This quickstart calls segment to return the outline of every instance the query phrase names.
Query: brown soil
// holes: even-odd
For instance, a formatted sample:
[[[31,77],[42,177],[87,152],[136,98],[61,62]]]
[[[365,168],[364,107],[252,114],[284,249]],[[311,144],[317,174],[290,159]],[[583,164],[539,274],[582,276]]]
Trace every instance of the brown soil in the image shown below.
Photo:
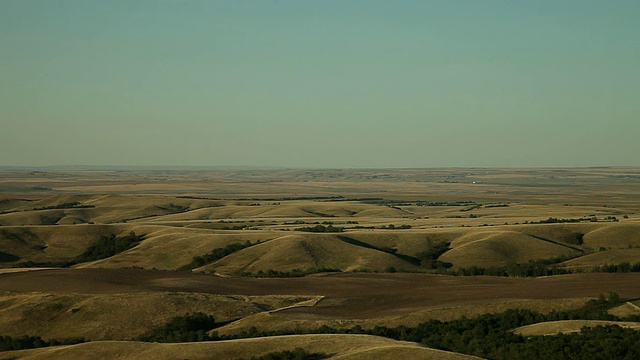
[[[315,306],[295,308],[279,311],[281,316],[358,319],[387,315],[409,313],[422,309],[502,302],[517,299],[560,299],[594,297],[614,291],[624,298],[640,298],[640,274],[577,274],[538,278],[460,277],[419,274],[335,274],[294,278],[262,279],[223,277],[205,274],[123,269],[53,269],[47,270],[0,274],[0,291],[62,293],[92,293],[97,294],[166,291],[205,293],[227,295],[322,295],[326,297]]]

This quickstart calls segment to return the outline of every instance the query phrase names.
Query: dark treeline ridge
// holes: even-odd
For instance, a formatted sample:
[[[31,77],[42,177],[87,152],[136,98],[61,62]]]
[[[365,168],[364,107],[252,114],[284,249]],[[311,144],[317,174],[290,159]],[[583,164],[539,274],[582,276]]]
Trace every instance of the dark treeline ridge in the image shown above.
[[[619,221],[616,217],[612,216],[608,216],[602,219],[598,219],[598,218],[594,216],[592,217],[563,219],[551,217],[545,220],[535,221],[525,221],[524,224],[545,224],[566,223],[570,223],[591,222],[617,222]]]
[[[339,198],[330,199],[324,200],[320,200],[320,202],[339,201],[356,201],[364,203],[370,202],[370,203],[384,200],[383,198],[375,197],[355,197],[351,198],[341,197]]]
[[[342,227],[335,227],[330,224],[327,226],[319,224],[318,225],[311,227],[304,227],[296,228],[293,230],[298,231],[308,232],[319,233],[335,233],[344,232],[344,228]]]
[[[33,208],[29,210],[10,210],[0,211],[0,215],[19,212],[32,211],[48,210],[63,209],[76,209],[91,208],[95,208],[95,205],[90,205],[82,204],[79,202],[67,202],[62,204]]]
[[[264,198],[235,198],[230,200],[241,201],[245,200],[252,201],[284,201],[307,200],[340,200],[345,198],[342,196],[299,196],[297,197],[274,197],[268,198],[270,197]]]
[[[223,200],[219,198],[214,198],[199,196],[182,195],[180,196],[176,196],[176,198],[181,199],[188,199],[205,200]]]
[[[255,273],[245,272],[240,275],[243,277],[268,278],[274,278],[278,277],[280,278],[303,277],[312,274],[318,273],[331,272],[341,272],[341,269],[327,268],[321,267],[323,268],[298,269],[294,269],[290,271],[279,271],[271,269],[265,271],[261,270]]]
[[[421,206],[463,206],[480,205],[473,201],[454,201],[450,202],[446,201],[442,201],[440,202],[417,202],[416,205]]]
[[[198,326],[176,325],[185,323],[185,319],[169,321],[170,326],[161,326],[163,337],[145,337],[146,341],[211,341],[257,337],[299,334],[367,334],[420,343],[428,347],[494,359],[640,359],[640,332],[616,326],[599,326],[591,328],[584,327],[579,333],[524,337],[511,331],[515,328],[540,322],[564,320],[593,320],[636,321],[640,320],[640,316],[620,318],[608,313],[609,309],[623,302],[617,294],[612,292],[608,298],[603,295],[586,303],[582,308],[566,311],[553,311],[545,315],[531,310],[512,309],[499,313],[482,315],[473,319],[463,318],[446,322],[431,320],[413,327],[401,326],[396,327],[376,326],[370,329],[364,329],[359,325],[346,329],[338,329],[327,326],[309,330],[301,330],[260,331],[254,326],[236,336],[220,336],[216,331],[209,332],[217,326],[214,321],[200,321]],[[189,334],[179,335],[180,330]]]
[[[511,277],[531,277],[548,276],[568,274],[580,272],[603,273],[623,273],[640,272],[640,262],[632,264],[627,262],[612,264],[597,265],[589,269],[579,269],[575,270],[559,267],[557,264],[570,259],[569,257],[559,257],[554,259],[542,260],[532,260],[527,263],[518,264],[514,263],[499,267],[490,267],[486,268],[474,266],[455,270],[442,269],[438,269],[437,273],[458,276],[476,276],[481,275]]]
[[[78,344],[87,341],[83,338],[70,338],[59,341],[57,340],[44,340],[38,336],[29,336],[25,335],[20,337],[0,336],[0,351],[20,350],[37,348],[53,346]]]
[[[411,225],[405,224],[399,226],[393,225],[395,224],[391,224],[387,226],[380,226],[379,229],[390,230],[398,230],[407,229],[411,229],[412,227]]]
[[[227,247],[217,248],[213,249],[212,251],[204,255],[198,256],[193,257],[191,263],[180,269],[182,270],[189,270],[203,266],[212,263],[225,257],[231,254],[254,245],[261,244],[260,239],[256,243],[252,243],[248,240],[244,243],[236,243],[225,246]]]
[[[429,251],[421,253],[414,257],[396,253],[395,249],[381,248],[375,249],[386,252],[415,264],[419,264],[423,268],[414,271],[400,270],[390,267],[383,270],[356,269],[352,272],[367,272],[378,273],[382,272],[429,273],[454,276],[488,276],[511,277],[534,277],[570,274],[579,272],[606,273],[621,273],[640,272],[640,263],[631,264],[627,262],[618,264],[606,264],[583,270],[575,270],[559,267],[556,263],[570,259],[565,257],[543,260],[532,260],[527,263],[513,263],[497,267],[485,267],[473,266],[451,270],[452,264],[438,260],[438,252],[444,250],[446,245],[437,246]],[[300,277],[321,272],[342,272],[338,269],[326,268],[311,268],[309,269],[296,269],[289,271],[279,271],[271,269],[265,271],[261,270],[256,273],[243,272],[242,277]]]
[[[358,201],[368,204],[382,205],[393,206],[410,206],[414,205],[419,206],[464,206],[477,205],[477,203],[473,201],[437,201],[437,202],[422,200],[403,200],[393,199],[374,198],[370,199],[363,199]]]
[[[591,270],[591,272],[617,273],[621,273],[640,272],[640,262],[632,264],[628,262],[624,262],[617,264],[607,264],[594,266]]]
[[[75,201],[77,202],[69,202],[56,205],[41,207],[34,208],[31,210],[42,210],[61,209],[67,209],[88,208],[95,208],[95,206],[93,205],[84,205],[79,202]]]
[[[558,263],[568,260],[570,258],[562,256],[557,258],[549,259],[530,260],[528,263],[512,263],[504,266],[488,267],[487,268],[475,266],[453,270],[444,270],[444,273],[451,275],[464,276],[475,276],[482,275],[508,277],[532,277],[560,275],[573,273],[570,270],[557,266]]]

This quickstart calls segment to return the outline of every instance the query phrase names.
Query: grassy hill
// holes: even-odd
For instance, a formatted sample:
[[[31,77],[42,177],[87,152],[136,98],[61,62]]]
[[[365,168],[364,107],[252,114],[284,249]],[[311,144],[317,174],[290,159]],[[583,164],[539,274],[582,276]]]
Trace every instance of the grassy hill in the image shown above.
[[[81,254],[89,246],[102,236],[113,234],[120,235],[135,230],[140,232],[141,229],[126,225],[59,225],[55,226],[0,226],[0,251],[11,254],[19,258],[16,262],[32,261],[36,262],[61,261],[67,261]]]
[[[607,248],[619,248],[640,247],[640,224],[636,223],[626,224],[613,224],[600,227],[584,235],[584,244],[595,249],[602,247]]]
[[[514,330],[515,333],[526,336],[549,335],[555,335],[559,333],[577,333],[584,327],[591,327],[612,325],[616,325],[627,328],[636,329],[640,329],[640,323],[636,322],[604,321],[602,320],[565,320],[561,321],[557,321],[538,323],[521,327]]]
[[[479,266],[484,267],[499,266],[514,262],[525,263],[530,260],[545,259],[562,256],[577,256],[582,252],[566,245],[548,241],[515,231],[493,231],[479,232],[474,233],[457,238],[451,243],[452,249],[441,256],[440,260],[452,263],[457,267]]]
[[[255,296],[229,296],[198,293],[166,292],[121,293],[109,294],[48,293],[9,293],[5,292],[0,295],[0,334],[14,336],[33,335],[48,339],[61,339],[75,337],[82,337],[92,340],[129,340],[140,336],[154,328],[163,324],[171,318],[189,313],[204,312],[215,317],[217,322],[226,322],[261,312],[289,306],[306,301],[309,297],[279,295]]]
[[[282,271],[289,271],[295,269],[330,268],[344,271],[359,270],[383,271],[387,268],[392,267],[402,270],[409,270],[415,268],[415,266],[389,253],[359,245],[355,245],[341,239],[339,235],[315,234],[297,234],[282,236],[264,243],[244,249],[200,270],[207,270],[215,268],[217,272],[236,274],[244,272],[256,273],[261,270],[265,271],[270,269]]]
[[[311,353],[324,353],[336,359],[398,359],[398,355],[407,358],[455,360],[479,359],[475,357],[422,347],[414,343],[399,341],[368,335],[324,335],[302,335],[233,340],[216,342],[167,344],[130,342],[92,342],[77,345],[0,353],[0,359],[10,359],[21,358],[39,360],[64,358],[69,360],[90,358],[146,359],[175,359],[179,358],[198,359],[211,359],[212,357],[222,359],[247,359],[277,351],[292,350],[299,347]]]
[[[265,241],[274,235],[255,232],[224,232],[218,233],[208,230],[187,228],[138,226],[132,229],[146,230],[145,239],[138,246],[106,259],[79,265],[79,267],[92,267],[115,268],[135,267],[152,268],[167,270],[176,270],[190,263],[193,257],[206,253],[215,248],[224,247],[232,243],[243,243],[247,241],[254,243],[258,241]]]
[[[152,222],[137,222],[107,224],[1,226],[0,233],[0,265],[5,267],[27,261],[39,263],[68,261],[83,252],[101,236],[122,235],[132,231],[146,236],[138,246],[106,259],[77,265],[81,267],[137,267],[176,270],[189,264],[193,258],[234,243],[262,243],[257,247],[248,248],[196,270],[238,275],[244,272],[305,270],[321,268],[329,268],[344,271],[386,271],[390,268],[400,271],[422,271],[419,261],[423,253],[439,244],[449,243],[450,249],[438,259],[453,264],[454,268],[476,266],[484,267],[505,265],[512,262],[525,263],[531,260],[564,257],[573,258],[561,264],[569,269],[587,269],[607,263],[640,262],[640,254],[634,240],[640,232],[640,224],[633,223],[617,224],[596,223],[578,224],[547,224],[445,229],[411,229],[407,230],[351,229],[339,234],[322,234],[284,231],[267,226],[260,230],[222,230]],[[288,225],[292,229],[305,225]],[[50,212],[64,210],[44,210]]]
[[[127,169],[120,171],[5,170],[0,177],[0,335],[39,335],[46,339],[82,336],[94,340],[130,340],[164,323],[173,317],[199,311],[212,315],[220,322],[215,331],[232,335],[255,328],[262,330],[311,329],[325,324],[334,328],[412,325],[431,319],[448,320],[517,308],[549,311],[576,308],[589,299],[615,290],[626,302],[610,310],[609,314],[638,315],[638,273],[590,273],[594,265],[640,262],[640,191],[637,168],[551,169],[374,169],[292,170],[209,169],[187,170]],[[457,358],[453,355],[385,339],[346,335],[322,335],[194,344],[147,344],[132,342],[102,342],[1,354],[0,358],[83,358],[94,357],[165,358],[247,357],[299,347],[329,354],[335,358]],[[544,324],[530,331],[571,331],[581,324]],[[73,264],[72,268],[29,271],[13,267],[61,267]],[[266,274],[276,277],[307,274],[296,278],[257,278]],[[469,267],[504,267],[472,272]],[[586,272],[550,276],[570,269]],[[481,273],[511,276],[461,276]],[[328,227],[340,232],[311,232]],[[342,271],[317,273],[320,269]]]

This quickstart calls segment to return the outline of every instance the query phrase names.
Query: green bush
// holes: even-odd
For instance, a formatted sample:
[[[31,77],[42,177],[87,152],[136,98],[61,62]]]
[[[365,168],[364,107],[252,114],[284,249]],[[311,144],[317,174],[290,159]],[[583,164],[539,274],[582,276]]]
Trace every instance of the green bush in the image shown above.
[[[331,233],[344,232],[344,228],[342,227],[335,227],[332,225],[325,226],[320,224],[313,227],[302,227],[294,229],[296,231],[310,232],[319,233]]]
[[[200,312],[192,314],[187,314],[183,316],[178,316],[171,319],[165,324],[153,330],[140,338],[141,341],[160,342],[189,342],[208,341],[217,339],[209,336],[207,332],[216,327],[215,317]]]
[[[193,257],[191,263],[181,269],[188,270],[200,267],[214,262],[243,249],[260,243],[259,239],[254,245],[248,240],[244,243],[237,243],[231,244],[223,248],[215,248],[209,253],[199,256]]]
[[[580,333],[560,334],[553,336],[534,336],[526,337],[516,334],[512,330],[518,327],[541,322],[572,319],[593,320],[622,320],[608,313],[607,310],[620,304],[621,300],[617,294],[611,292],[608,299],[602,294],[598,299],[592,300],[579,309],[561,312],[552,312],[546,315],[529,310],[519,309],[510,309],[501,313],[487,314],[471,319],[463,318],[446,322],[431,320],[413,327],[401,326],[396,327],[376,326],[371,329],[366,330],[359,326],[355,326],[349,329],[337,329],[325,325],[311,331],[272,331],[260,332],[254,327],[236,337],[257,337],[308,333],[323,334],[367,334],[420,343],[429,347],[494,359],[636,359],[640,357],[640,333],[632,329],[624,329],[618,326],[583,328]]]
[[[20,337],[0,336],[0,351],[5,351],[29,349],[52,346],[67,345],[71,345],[85,342],[85,338],[69,338],[61,341],[55,340],[44,341],[40,336],[30,336],[26,335]]]
[[[298,269],[294,269],[290,271],[279,271],[271,269],[266,271],[260,270],[256,273],[252,273],[246,272],[241,275],[244,277],[271,278],[280,278],[303,277],[312,274],[324,272],[341,272],[341,269],[327,268],[311,268],[306,270]]]
[[[131,232],[127,235],[118,237],[114,234],[100,237],[98,241],[92,245],[82,254],[78,257],[77,262],[87,262],[107,258],[136,246],[143,240],[144,235],[137,235],[133,232]]]

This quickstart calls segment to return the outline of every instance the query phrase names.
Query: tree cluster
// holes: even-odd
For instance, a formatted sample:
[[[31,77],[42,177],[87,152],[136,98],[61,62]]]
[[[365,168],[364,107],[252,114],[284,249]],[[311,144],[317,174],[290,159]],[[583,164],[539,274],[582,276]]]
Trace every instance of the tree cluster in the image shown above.
[[[94,205],[90,205],[82,204],[81,203],[76,201],[77,202],[69,202],[56,205],[41,207],[34,208],[31,210],[42,210],[61,209],[68,209],[89,208],[95,208],[95,206]]]
[[[407,229],[411,229],[412,227],[411,225],[405,224],[398,226],[393,225],[395,224],[391,224],[387,226],[383,226],[379,227],[379,229],[392,230],[398,230]]]
[[[640,262],[632,264],[628,262],[625,262],[617,264],[606,264],[593,267],[591,271],[594,272],[617,273],[640,272]]]
[[[270,269],[266,271],[260,270],[255,273],[246,272],[241,274],[244,277],[269,278],[282,278],[303,277],[312,274],[326,272],[341,272],[341,269],[330,268],[320,267],[322,268],[298,269],[294,269],[290,271],[281,271]]]
[[[622,319],[608,313],[608,309],[623,303],[618,295],[612,292],[608,298],[602,295],[577,309],[544,314],[530,310],[512,309],[499,313],[482,315],[472,319],[464,318],[446,322],[431,320],[413,327],[401,326],[396,327],[376,326],[371,329],[364,329],[358,325],[345,329],[337,329],[326,325],[312,330],[290,330],[260,331],[254,326],[236,335],[220,336],[215,332],[208,336],[208,332],[217,326],[213,317],[200,313],[175,318],[140,339],[144,341],[175,342],[194,341],[210,341],[243,338],[299,334],[367,334],[420,343],[429,347],[495,359],[640,359],[640,332],[630,329],[625,329],[618,326],[599,326],[592,328],[584,328],[578,333],[525,337],[512,332],[514,328],[541,322],[563,320],[623,320],[632,321],[636,318]],[[296,350],[268,354],[256,359],[315,359],[319,357],[294,357],[308,355],[297,349]]]
[[[124,236],[117,236],[114,234],[107,236],[102,236],[82,254],[77,258],[77,263],[97,260],[107,258],[127,250],[136,246],[144,239],[144,235],[137,235],[133,232],[131,232]]]
[[[85,342],[85,338],[69,338],[61,341],[55,340],[44,340],[38,336],[29,336],[25,335],[20,337],[0,336],[0,351],[5,351],[29,349],[52,346],[67,345],[71,345]]]
[[[227,247],[217,248],[213,249],[212,251],[206,254],[199,256],[193,257],[191,263],[184,267],[183,270],[188,270],[196,268],[212,263],[225,257],[231,254],[241,250],[260,243],[259,239],[256,243],[252,243],[248,240],[244,243],[236,243],[225,246]]]
[[[501,313],[484,315],[471,319],[464,318],[446,322],[431,320],[412,327],[403,326],[393,327],[379,326],[366,330],[357,325],[348,329],[338,329],[327,326],[308,331],[270,331],[262,332],[253,327],[243,332],[235,338],[284,335],[306,333],[357,334],[367,334],[420,343],[433,348],[474,355],[494,359],[637,359],[640,355],[640,332],[630,329],[625,329],[618,326],[600,326],[592,328],[583,328],[579,333],[524,337],[513,332],[514,328],[540,322],[563,320],[624,320],[608,313],[607,310],[622,303],[619,296],[611,292],[608,299],[603,294],[597,299],[590,301],[581,308],[569,311],[553,312],[546,315],[529,310],[511,309]]]
[[[139,340],[151,342],[193,342],[217,340],[219,338],[209,336],[208,332],[217,326],[214,317],[201,312],[197,312],[193,314],[187,314],[183,316],[177,316],[171,319],[165,324],[157,328],[142,336]]]
[[[438,260],[439,257],[450,249],[450,242],[442,242],[432,246],[427,250],[418,254],[416,258],[420,259],[420,264],[423,268],[430,269],[443,269],[450,268],[452,264],[444,262]]]
[[[332,225],[325,226],[320,224],[317,225],[312,227],[302,227],[294,229],[296,231],[310,232],[317,233],[335,233],[344,232],[344,228],[342,227],[335,227]]]

